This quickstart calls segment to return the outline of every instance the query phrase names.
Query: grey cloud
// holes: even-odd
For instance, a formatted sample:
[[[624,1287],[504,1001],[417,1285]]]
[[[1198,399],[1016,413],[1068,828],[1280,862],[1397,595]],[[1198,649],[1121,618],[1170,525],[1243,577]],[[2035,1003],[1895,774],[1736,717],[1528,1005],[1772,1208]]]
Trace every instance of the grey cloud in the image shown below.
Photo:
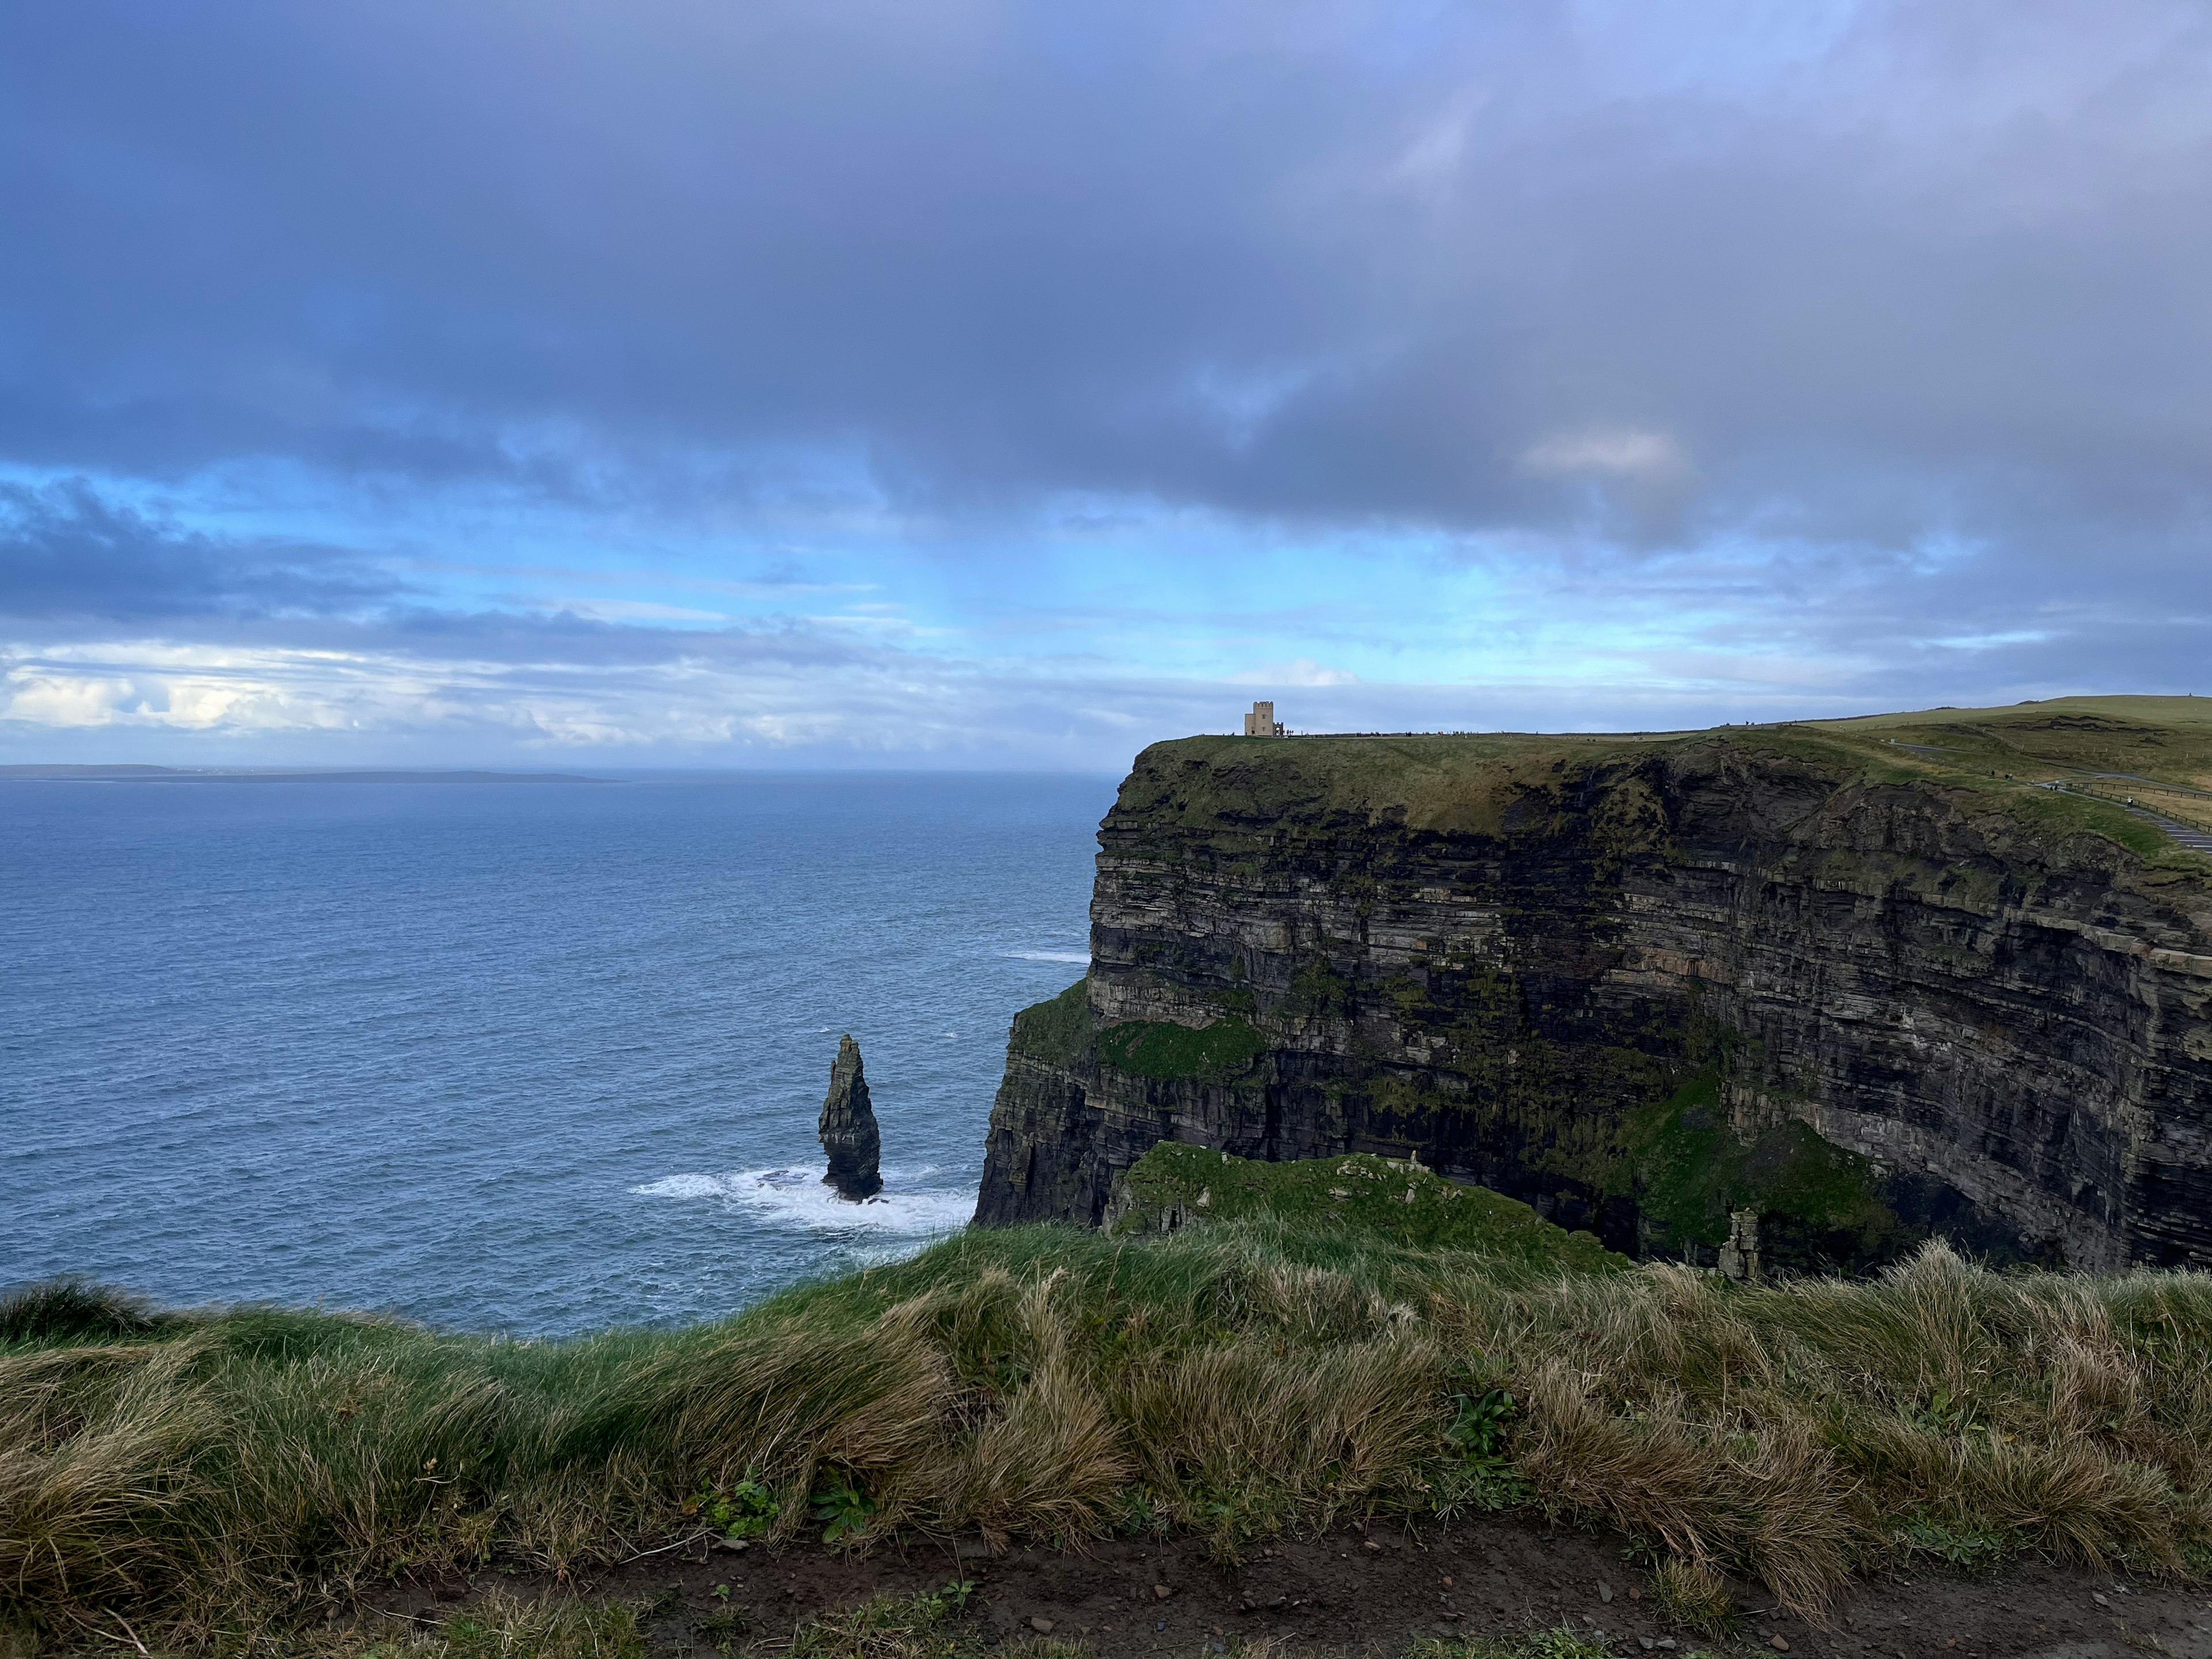
[[[1591,9],[1533,0],[1458,14],[1401,5],[1126,9],[961,4],[723,7],[684,0],[523,15],[489,4],[93,3],[12,16],[0,182],[19,217],[70,225],[0,277],[9,333],[0,439],[23,459],[160,471],[259,453],[416,478],[499,477],[536,489],[678,495],[706,477],[714,491],[782,489],[775,453],[811,444],[852,459],[875,487],[940,512],[1016,510],[1052,491],[1137,493],[1255,516],[1692,540],[1788,517],[1808,535],[1902,544],[1930,528],[2077,546],[2084,535],[2158,539],[2206,491],[2212,357],[2212,125],[2205,14],[2156,0],[1844,8],[1840,24],[1778,46],[1733,26],[1734,8],[1688,6],[1624,42]],[[1528,463],[1532,453],[1642,433],[1684,458],[1672,477]]]
[[[356,555],[293,544],[220,538],[174,527],[110,501],[81,478],[39,487],[0,483],[0,617],[21,619],[87,619],[111,622],[280,613],[352,611],[398,593],[398,584],[363,564]]]

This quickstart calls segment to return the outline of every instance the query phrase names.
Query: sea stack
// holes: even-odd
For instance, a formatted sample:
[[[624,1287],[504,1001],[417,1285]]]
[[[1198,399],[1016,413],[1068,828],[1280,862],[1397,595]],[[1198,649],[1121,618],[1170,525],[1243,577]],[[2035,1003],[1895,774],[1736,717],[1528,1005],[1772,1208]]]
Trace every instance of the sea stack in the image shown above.
[[[882,1183],[878,1170],[880,1138],[864,1074],[860,1047],[849,1035],[843,1036],[831,1071],[830,1089],[821,1112],[818,1133],[829,1160],[824,1182],[835,1188],[840,1198],[858,1202],[879,1192]]]

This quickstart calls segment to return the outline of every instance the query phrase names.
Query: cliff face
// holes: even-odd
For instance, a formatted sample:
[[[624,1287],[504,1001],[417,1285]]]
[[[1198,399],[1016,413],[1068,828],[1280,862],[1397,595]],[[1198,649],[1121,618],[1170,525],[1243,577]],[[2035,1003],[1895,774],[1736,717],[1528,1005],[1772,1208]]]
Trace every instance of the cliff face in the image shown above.
[[[1100,1220],[1119,1174],[1161,1139],[1269,1160],[1415,1150],[1429,1166],[1520,1199],[1620,1250],[1711,1258],[1733,1206],[1759,1209],[1770,1262],[1863,1267],[1940,1231],[1979,1250],[2089,1266],[2212,1261],[2212,867],[2119,807],[2053,793],[1972,762],[2035,760],[2026,737],[1901,749],[1861,732],[1799,727],[1664,740],[1419,738],[1188,739],[1146,750],[1101,829],[1088,979],[1018,1018],[992,1122],[978,1221]]]

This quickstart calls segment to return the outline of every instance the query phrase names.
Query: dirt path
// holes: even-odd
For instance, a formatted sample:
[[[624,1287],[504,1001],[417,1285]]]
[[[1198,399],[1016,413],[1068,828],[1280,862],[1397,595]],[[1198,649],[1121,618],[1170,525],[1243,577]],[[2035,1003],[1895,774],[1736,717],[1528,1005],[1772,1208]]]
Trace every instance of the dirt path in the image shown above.
[[[1693,1638],[1654,1615],[1638,1573],[1624,1563],[1619,1540],[1501,1517],[1412,1529],[1380,1526],[1266,1547],[1234,1568],[1212,1562],[1201,1540],[1109,1540],[1082,1553],[1018,1550],[993,1558],[980,1542],[896,1544],[857,1559],[810,1547],[735,1552],[699,1545],[638,1561],[575,1587],[582,1593],[659,1602],[650,1633],[659,1653],[709,1656],[697,1626],[726,1611],[743,1617],[746,1643],[783,1638],[801,1618],[887,1591],[903,1595],[963,1579],[975,1583],[969,1619],[998,1638],[1048,1633],[1085,1644],[1103,1659],[1206,1659],[1243,1644],[1277,1638],[1293,1653],[1387,1654],[1419,1638],[1522,1634],[1568,1622],[1584,1633],[1605,1632],[1618,1652],[1790,1653],[1800,1656],[1987,1656],[1993,1659],[2076,1659],[2144,1653],[2212,1659],[2212,1595],[2030,1564],[1994,1581],[1920,1575],[1864,1583],[1835,1608],[1825,1629],[1780,1613],[1756,1586],[1735,1586],[1742,1626],[1729,1641]],[[406,1611],[431,1615],[470,1594],[413,1596]]]

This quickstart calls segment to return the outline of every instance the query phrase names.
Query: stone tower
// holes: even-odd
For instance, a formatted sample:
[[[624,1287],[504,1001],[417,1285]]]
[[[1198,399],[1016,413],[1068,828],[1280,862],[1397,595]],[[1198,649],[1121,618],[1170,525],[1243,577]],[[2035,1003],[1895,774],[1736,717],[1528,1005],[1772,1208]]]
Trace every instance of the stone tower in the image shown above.
[[[1285,735],[1284,725],[1274,719],[1273,701],[1255,701],[1251,712],[1244,717],[1243,736],[1279,737]]]

